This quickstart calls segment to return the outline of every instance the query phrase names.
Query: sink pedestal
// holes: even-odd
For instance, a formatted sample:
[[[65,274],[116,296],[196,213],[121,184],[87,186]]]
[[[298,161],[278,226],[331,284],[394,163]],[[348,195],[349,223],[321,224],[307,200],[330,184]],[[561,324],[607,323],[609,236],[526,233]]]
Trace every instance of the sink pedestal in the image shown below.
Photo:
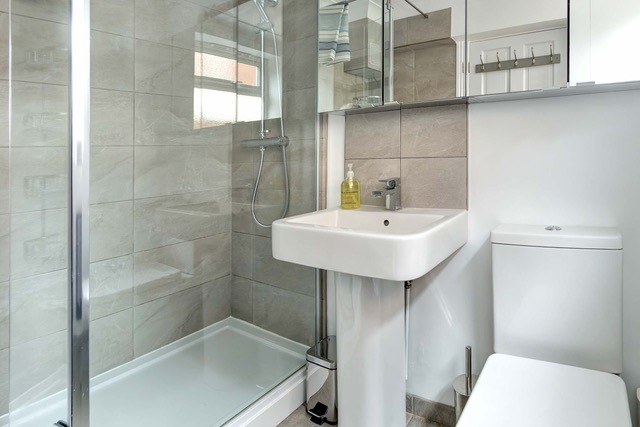
[[[338,408],[340,425],[351,427],[404,427],[406,423],[406,402],[404,324],[404,283],[340,273],[336,273],[337,349],[338,373]]]

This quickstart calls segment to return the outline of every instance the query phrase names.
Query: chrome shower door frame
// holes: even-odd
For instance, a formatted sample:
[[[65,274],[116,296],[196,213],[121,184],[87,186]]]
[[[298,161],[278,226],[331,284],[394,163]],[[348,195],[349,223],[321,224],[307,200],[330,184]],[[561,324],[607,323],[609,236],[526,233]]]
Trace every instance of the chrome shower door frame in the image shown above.
[[[68,366],[68,426],[73,427],[90,427],[90,413],[89,330],[90,324],[89,301],[89,247],[90,123],[90,0],[70,0],[69,103],[69,148],[68,215],[68,294],[69,298],[68,315],[68,343],[69,347]]]

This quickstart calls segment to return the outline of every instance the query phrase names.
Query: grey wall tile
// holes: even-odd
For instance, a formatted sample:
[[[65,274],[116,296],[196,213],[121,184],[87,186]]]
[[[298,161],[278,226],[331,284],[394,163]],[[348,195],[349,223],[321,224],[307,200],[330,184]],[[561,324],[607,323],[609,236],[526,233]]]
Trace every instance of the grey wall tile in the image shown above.
[[[201,329],[203,324],[202,312],[202,287],[199,286],[152,301],[134,308],[134,357],[138,357]]]
[[[11,208],[10,204],[11,200],[11,189],[10,148],[0,148],[0,214],[5,214],[10,212]]]
[[[203,7],[183,0],[135,0],[135,36],[140,39],[190,49],[196,48],[195,34],[199,29],[200,24],[209,16],[209,11]]]
[[[145,199],[135,201],[134,208],[134,246],[136,251],[140,251],[214,235],[231,230],[231,203],[228,189],[221,189],[213,191]]]
[[[91,234],[90,247],[90,260],[93,262],[125,255],[133,252],[133,238],[132,234],[133,226],[133,205],[132,201],[119,202],[99,204],[91,206],[90,213],[90,230]]]
[[[122,35],[130,37],[133,36],[134,22],[134,0],[91,0],[91,29]]]
[[[254,260],[253,255],[253,237],[251,234],[237,233],[232,233],[232,273],[237,276],[248,278],[252,278]]]
[[[91,321],[90,348],[91,355],[90,362],[90,376],[93,377],[132,360],[133,358],[133,308]]]
[[[11,269],[10,271],[11,249],[11,215],[0,215],[0,283],[9,280]]]
[[[231,274],[231,233],[223,233],[209,237],[163,247],[135,254],[134,261],[134,304],[140,304]]]
[[[362,158],[360,159],[377,158],[400,158],[400,110],[366,114],[351,114],[346,116],[346,129],[345,133],[346,149],[346,158],[351,159]]]
[[[6,349],[0,350],[0,413],[5,414],[9,412],[10,392],[10,370],[9,366],[10,358],[10,352],[8,348]]]
[[[228,187],[230,183],[230,153],[228,148],[224,147],[135,147],[135,198],[141,198],[210,190]]]
[[[315,319],[314,312],[315,303],[313,297],[254,282],[253,287],[253,320],[256,325],[285,337],[304,344],[311,345],[314,341],[314,323]]]
[[[439,208],[467,208],[467,163],[466,158],[426,158],[424,159],[402,159],[402,166],[403,206],[408,207]]]
[[[253,281],[237,276],[233,276],[232,280],[231,301],[231,308],[232,316],[239,319],[249,322],[253,322]]]
[[[418,15],[407,18],[407,38],[408,44],[414,44],[451,37],[451,8],[430,12],[428,20],[422,16]]]
[[[135,45],[135,88],[136,92],[170,95],[172,94],[172,48],[161,44],[149,42],[142,40],[136,40]]]
[[[10,343],[10,286],[9,282],[1,282],[0,285],[0,350],[3,350],[9,347]],[[2,398],[1,394],[2,394],[0,389],[0,399]],[[0,365],[0,373],[2,368]]]
[[[91,91],[91,145],[108,145],[112,146],[129,145],[133,145],[134,125],[134,97],[133,93],[95,89]]]
[[[97,319],[132,307],[133,303],[133,255],[127,255],[125,256],[92,263],[90,264],[90,293],[91,315],[91,319]]]
[[[190,97],[194,97],[194,88],[201,87],[200,78],[195,76],[194,65],[195,67],[194,51],[180,48],[174,47],[171,52],[171,94],[175,96]],[[194,115],[192,107],[192,115]]]
[[[415,54],[413,50],[409,49],[394,51],[394,73],[393,77],[394,85],[394,100],[401,102],[412,102],[416,100],[415,87],[415,73],[416,69],[415,60]]]
[[[47,0],[43,1],[17,0],[12,0],[12,13],[18,15],[22,15],[34,18],[38,18],[44,20],[66,23],[69,21],[69,3],[64,0]]]
[[[394,21],[394,47],[404,46],[408,44],[408,36],[407,32],[408,30],[408,18],[400,19]]]
[[[10,144],[10,132],[9,119],[10,115],[9,112],[11,108],[9,92],[9,82],[5,80],[0,80],[0,147],[8,147]],[[3,59],[2,54],[0,51],[0,67],[2,67],[2,61]]]
[[[360,182],[361,198],[361,204],[366,205],[383,206],[385,201],[381,198],[376,198],[372,196],[372,192],[383,188],[382,184],[378,182],[381,179],[400,176],[400,159],[370,159],[366,160],[352,159],[347,159],[344,163],[353,163],[353,170],[355,174],[355,178]],[[345,175],[347,169],[345,164]],[[404,186],[404,182],[401,184]]]
[[[299,39],[316,36],[318,26],[316,13],[311,9],[317,7],[312,2],[308,2],[296,0],[284,0],[282,11],[284,24],[282,30],[285,43],[290,40],[294,40]]]
[[[271,239],[254,235],[253,246],[253,271],[252,280],[260,282],[291,291],[311,296],[315,295],[315,272],[313,268],[298,265],[276,260],[272,255]]]
[[[410,109],[402,110],[402,157],[464,157],[467,153],[467,105],[452,105],[435,107]]]
[[[9,48],[10,44],[9,37],[10,19],[9,14],[5,13],[0,13],[0,79],[9,79],[9,55],[10,51]]]
[[[18,82],[13,82],[12,86],[11,119],[11,143],[12,147],[25,146],[67,147],[68,143],[68,91],[66,86],[46,84]]]
[[[91,86],[95,88],[110,89],[128,91],[132,91],[134,86],[134,47],[133,40],[130,38],[98,31],[91,31]],[[145,54],[143,52],[138,52],[137,55]]]
[[[31,277],[24,279],[16,279],[11,281],[10,311],[11,315],[11,345],[13,346],[60,331],[65,330],[67,326],[67,270],[59,271]]]
[[[455,426],[456,421],[455,418],[455,407],[436,402],[423,399],[417,396],[412,396],[413,400],[413,413],[431,423],[436,423],[439,425],[451,427]]]
[[[232,282],[231,275],[229,275],[211,282],[206,283],[202,285],[202,298],[203,328],[211,325],[231,316],[231,296]]]
[[[125,200],[130,200],[133,196],[133,147],[114,147],[96,146],[91,149],[91,166],[90,173],[91,177],[90,194],[91,203],[101,203]]]
[[[67,264],[67,218],[66,209],[57,209],[17,214],[11,215],[11,275],[15,278],[19,278],[59,270],[66,268]]]
[[[12,78],[16,80],[47,83],[68,84],[68,29],[66,25],[53,22],[13,15],[12,20]]]
[[[66,331],[61,331],[10,348],[10,396],[12,411],[40,400],[66,388],[68,375],[67,365],[68,349]],[[42,357],[44,353],[48,357]]]
[[[21,147],[12,149],[11,158],[12,212],[21,212],[48,209],[62,208],[67,206],[67,160],[68,154],[66,148],[50,147]]]
[[[456,80],[457,58],[456,46],[452,43],[419,49],[415,50],[415,68],[420,71],[415,73],[415,96],[417,101],[423,100],[456,98]]]
[[[283,62],[283,91],[288,91],[308,88],[312,88],[316,85],[317,69],[317,35],[293,41],[287,43],[287,47],[282,54]]]
[[[252,191],[255,183],[256,175],[256,165],[253,163],[239,163],[233,162],[232,167],[232,200],[235,202],[246,203],[250,202],[252,195]]]

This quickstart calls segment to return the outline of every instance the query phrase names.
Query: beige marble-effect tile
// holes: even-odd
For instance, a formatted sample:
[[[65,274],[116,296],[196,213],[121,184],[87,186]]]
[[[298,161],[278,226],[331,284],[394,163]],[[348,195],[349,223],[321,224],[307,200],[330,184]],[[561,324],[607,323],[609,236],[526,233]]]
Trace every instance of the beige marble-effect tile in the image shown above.
[[[93,320],[110,315],[115,313],[132,307],[133,303],[133,255],[127,255],[125,256],[92,263],[90,264],[90,299],[91,319]]]
[[[91,142],[92,146],[102,145],[111,146],[133,145],[134,133],[134,93],[106,90],[93,89],[91,92]]]
[[[129,37],[133,36],[134,24],[134,0],[91,0],[90,6],[91,8],[91,28],[97,30]]]
[[[20,278],[63,269],[67,267],[67,213],[66,209],[49,210],[15,214],[11,215],[11,253],[10,258],[12,278]]]
[[[8,348],[0,350],[0,414],[6,414],[9,412],[10,392],[10,382],[9,384],[10,376],[10,350]]]
[[[11,345],[13,346],[60,331],[65,330],[67,326],[67,286],[68,280],[67,269],[23,279],[12,280],[10,286],[10,313],[11,317],[10,328],[11,332],[10,337]]]
[[[135,45],[135,91],[143,93],[170,95],[172,94],[172,47],[141,40],[136,40]]]
[[[266,283],[279,288],[311,296],[315,295],[315,270],[311,268],[276,260],[272,255],[271,239],[254,235],[253,242],[253,269],[252,280]]]
[[[13,212],[22,212],[49,209],[64,208],[67,204],[67,168],[68,154],[66,148],[58,147],[17,147],[12,149],[11,156],[11,166],[12,200],[11,207]]]
[[[133,198],[133,147],[120,147],[94,146],[91,150],[91,164],[90,173],[91,177],[90,192],[90,200],[92,204],[128,200]]]
[[[67,331],[60,331],[10,348],[10,410],[15,411],[40,400],[66,388],[68,379],[67,360],[68,356]]]
[[[363,114],[351,114],[346,116],[345,145],[346,143],[346,159],[400,158],[400,110],[375,113]]]
[[[415,64],[416,70],[421,70],[415,74],[415,96],[417,101],[423,100],[456,98],[456,83],[457,57],[456,46],[452,43],[440,45],[415,50]]]
[[[315,86],[317,77],[317,35],[293,41],[287,43],[287,48],[283,50],[282,56],[283,60],[283,91],[286,92],[293,90],[311,88]]]
[[[0,148],[0,214],[10,213],[11,207],[10,203],[11,201],[11,174],[10,176],[11,168],[11,153],[9,148]]]
[[[315,301],[313,297],[289,291],[259,283],[253,283],[253,322],[258,326],[303,344],[311,345],[314,341],[314,326],[315,318],[314,313]]]
[[[414,44],[447,38],[451,37],[451,8],[439,10],[428,13],[428,20],[422,16],[418,15],[407,18],[407,40],[408,44]]]
[[[10,343],[10,282],[0,282],[0,350],[3,350],[9,347]],[[0,365],[0,372],[2,368]],[[1,401],[1,394],[0,399]]]
[[[136,252],[210,236],[231,230],[231,201],[228,189],[221,189],[212,191],[138,200],[134,201],[134,246]]]
[[[4,80],[8,80],[9,76],[9,66],[10,44],[9,28],[10,18],[8,13],[0,13],[0,79]]]
[[[8,281],[11,273],[11,267],[10,263],[11,259],[11,215],[0,215],[0,282]]]
[[[177,293],[134,307],[134,357],[138,357],[201,329],[203,324],[202,293],[202,286],[193,288]]]
[[[90,260],[93,262],[122,256],[133,252],[133,238],[132,234],[133,226],[133,205],[132,201],[123,201],[93,205],[90,209],[90,230],[91,234],[90,245]]]
[[[15,80],[46,83],[68,84],[68,27],[62,24],[16,15],[12,15],[12,78]],[[30,1],[24,0],[23,3],[35,3]]]
[[[135,198],[141,198],[204,191],[222,188],[228,188],[230,184],[230,153],[227,147],[190,146],[186,147],[146,147],[140,146],[135,148]]]
[[[354,159],[347,159],[345,162],[345,175],[347,170],[346,164],[352,163],[356,179],[360,182],[361,196],[361,204],[365,205],[384,206],[384,200],[381,198],[376,198],[372,196],[372,192],[383,188],[383,184],[378,181],[386,178],[399,177],[401,174],[400,166],[401,162],[400,159],[370,159],[364,160]],[[403,200],[405,190],[403,188]],[[403,187],[405,182],[402,182]]]
[[[239,233],[232,233],[232,273],[236,276],[251,278],[253,269],[253,236],[249,234]]]
[[[232,279],[230,275],[202,285],[202,298],[203,328],[211,325],[231,316],[231,301]]]
[[[253,281],[237,276],[233,276],[232,280],[231,301],[231,312],[233,317],[249,322],[253,322]]]
[[[109,89],[127,91],[132,91],[134,87],[134,44],[132,39],[130,38],[98,31],[91,31],[91,86],[95,88]],[[137,51],[136,56],[143,54],[143,52]]]
[[[11,147],[37,146],[44,147],[68,147],[68,91],[66,86],[47,84],[19,82],[14,81],[12,85],[11,120]]]
[[[404,207],[435,208],[459,208],[463,209],[467,207],[467,163],[466,158],[426,158],[422,159],[402,159],[402,202]]]
[[[231,233],[224,233],[208,237],[164,247],[134,254],[134,304],[138,305],[159,298],[175,293],[230,274],[231,270]]]
[[[91,357],[90,360],[90,376],[93,377],[130,361],[133,359],[133,309],[129,309],[95,320],[91,321],[90,348]]]
[[[195,38],[196,34],[200,29],[200,25],[209,15],[210,11],[203,7],[187,1],[179,0],[135,0],[135,38],[199,51],[199,45]]]
[[[467,153],[467,105],[452,105],[424,108],[408,109],[402,110],[402,157],[465,157]]]

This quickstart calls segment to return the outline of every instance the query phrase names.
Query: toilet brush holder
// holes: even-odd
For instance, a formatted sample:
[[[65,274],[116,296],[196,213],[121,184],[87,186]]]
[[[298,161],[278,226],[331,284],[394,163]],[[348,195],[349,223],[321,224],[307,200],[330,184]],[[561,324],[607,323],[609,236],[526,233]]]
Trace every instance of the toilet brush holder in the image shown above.
[[[456,422],[458,421],[467,402],[478,378],[478,376],[472,374],[471,347],[467,346],[465,350],[466,373],[455,378],[454,383],[454,399],[456,418]]]

